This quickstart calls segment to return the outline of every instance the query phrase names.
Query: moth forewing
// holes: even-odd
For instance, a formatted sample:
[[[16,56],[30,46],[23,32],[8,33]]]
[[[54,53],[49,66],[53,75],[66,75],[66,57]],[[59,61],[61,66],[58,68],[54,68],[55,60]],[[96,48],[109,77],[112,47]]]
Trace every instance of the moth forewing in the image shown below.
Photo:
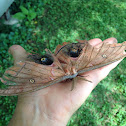
[[[45,65],[33,62],[34,60],[33,58],[33,61],[25,61],[16,63],[16,65],[8,69],[3,76],[3,78],[1,79],[4,84],[8,85],[8,87],[4,89],[0,89],[0,95],[14,95],[23,94],[29,92],[35,91],[41,89],[39,88],[44,88],[51,85],[56,83],[62,81],[62,77],[65,76],[65,72],[64,72],[60,63],[55,56],[51,56],[54,58],[54,61],[52,65]]]

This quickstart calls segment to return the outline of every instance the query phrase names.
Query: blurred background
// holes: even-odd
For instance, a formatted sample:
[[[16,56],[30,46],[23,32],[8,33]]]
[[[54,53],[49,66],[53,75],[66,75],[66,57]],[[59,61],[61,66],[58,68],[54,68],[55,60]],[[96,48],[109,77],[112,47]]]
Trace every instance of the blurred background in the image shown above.
[[[9,20],[2,14],[0,14],[1,17],[0,22],[0,76],[2,76],[5,70],[9,67],[13,65],[13,61],[12,57],[8,54],[8,49],[11,45],[18,44],[25,48],[29,52],[35,52],[43,55],[45,48],[49,48],[53,53],[57,45],[63,42],[75,42],[76,39],[89,40],[95,38],[99,38],[103,40],[111,37],[115,37],[120,42],[126,41],[126,32],[125,34],[126,26],[126,2],[123,0],[92,0],[53,0],[17,0],[13,1],[9,1],[14,2],[6,7],[7,11],[9,6],[9,11],[11,18],[17,20],[17,22],[11,23],[4,23]],[[78,110],[72,117],[69,121],[67,126],[126,126],[126,69],[126,58],[112,71],[110,73],[93,91],[86,101]],[[10,120],[15,109],[17,98],[16,96],[8,96],[4,97],[0,97],[0,126],[6,126]],[[1,81],[0,85],[2,85]],[[3,0],[8,1],[10,0]]]

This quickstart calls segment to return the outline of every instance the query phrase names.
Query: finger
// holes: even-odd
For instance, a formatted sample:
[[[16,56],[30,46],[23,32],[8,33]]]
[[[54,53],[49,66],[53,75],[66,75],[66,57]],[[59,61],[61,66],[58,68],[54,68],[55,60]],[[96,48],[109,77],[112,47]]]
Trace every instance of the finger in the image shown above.
[[[106,39],[102,42],[107,42],[109,44],[117,43],[117,39],[113,37]]]
[[[106,66],[99,68],[99,76],[101,80],[105,78],[109,73],[109,72],[115,68],[122,60],[123,59],[120,60]]]
[[[85,73],[85,77],[86,75],[90,75],[85,78],[89,80],[90,80],[94,83],[94,87],[102,80],[108,75],[110,71],[116,67],[122,60],[120,60],[118,61],[103,67],[90,71]]]
[[[12,55],[14,59],[14,64],[15,64],[20,61],[25,61],[27,57],[28,54],[27,53],[24,48],[18,45],[14,45],[10,47],[8,51],[11,55],[12,53]]]
[[[117,43],[117,39],[112,37],[107,39],[106,39],[101,43],[97,44],[96,46],[98,49],[101,45],[102,47],[103,42],[104,43],[110,44]]]
[[[88,41],[92,46],[95,46],[103,42],[102,41],[102,40],[98,38],[94,38],[96,39],[92,39]]]

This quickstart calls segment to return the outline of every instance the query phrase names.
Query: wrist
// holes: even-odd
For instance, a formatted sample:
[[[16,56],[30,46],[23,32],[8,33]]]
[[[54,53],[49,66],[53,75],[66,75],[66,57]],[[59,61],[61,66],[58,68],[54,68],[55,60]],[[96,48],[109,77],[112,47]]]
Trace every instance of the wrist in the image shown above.
[[[66,126],[68,121],[70,117],[68,113],[64,112],[60,113],[57,109],[57,112],[52,112],[49,110],[45,108],[44,107],[43,105],[39,105],[38,103],[33,100],[34,102],[27,101],[23,102],[23,101],[19,99],[19,100],[16,107],[14,114],[8,126],[16,126],[14,125],[23,126]]]

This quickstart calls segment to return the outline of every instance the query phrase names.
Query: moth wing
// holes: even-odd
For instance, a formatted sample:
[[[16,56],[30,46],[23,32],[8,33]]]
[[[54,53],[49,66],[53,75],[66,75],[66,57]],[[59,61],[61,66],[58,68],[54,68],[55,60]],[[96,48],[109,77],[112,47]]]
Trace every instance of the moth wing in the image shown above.
[[[60,44],[56,47],[55,52],[56,55],[60,49],[66,45],[70,43],[68,42],[63,42],[61,46]]]
[[[63,68],[66,73],[70,73],[68,72],[72,70],[70,69],[73,69],[76,65],[76,63],[79,58],[79,57],[74,58],[70,56],[70,51],[76,49],[74,50],[78,50],[79,48],[80,52],[88,43],[85,39],[84,41],[82,40],[76,40],[80,43],[66,43],[66,42],[62,44],[64,45],[58,45],[55,52],[55,55],[60,62],[61,63],[62,63]]]
[[[80,42],[78,43],[84,43],[88,41],[86,40],[80,40],[76,39],[76,41]]]
[[[98,48],[94,47],[89,44],[83,48],[83,51],[81,55],[78,59],[75,67],[77,69],[78,73],[82,73],[88,71],[102,67],[117,61],[124,58],[125,57],[126,57],[125,51],[126,49],[126,42],[122,42],[124,43],[117,43],[112,44],[104,43]]]
[[[74,59],[76,58],[70,57],[70,55],[69,54],[71,49],[75,49],[76,50],[80,49],[81,50],[85,47],[88,42],[86,40],[82,41],[80,40],[76,40],[80,43],[66,43],[65,41],[65,45],[64,43],[62,47],[62,45],[58,45],[57,49],[56,47],[55,55],[61,63],[67,64],[71,65],[69,64],[75,64],[78,58]]]
[[[0,95],[4,96],[7,95],[16,95],[23,94],[23,93],[35,91],[49,86],[51,85],[59,82],[62,81],[62,77],[66,75],[65,74],[64,71],[54,64],[55,65],[50,66],[39,64],[34,62],[26,61],[24,62],[18,62],[17,65],[13,66],[6,70],[1,80],[7,87],[6,89],[0,89]]]

